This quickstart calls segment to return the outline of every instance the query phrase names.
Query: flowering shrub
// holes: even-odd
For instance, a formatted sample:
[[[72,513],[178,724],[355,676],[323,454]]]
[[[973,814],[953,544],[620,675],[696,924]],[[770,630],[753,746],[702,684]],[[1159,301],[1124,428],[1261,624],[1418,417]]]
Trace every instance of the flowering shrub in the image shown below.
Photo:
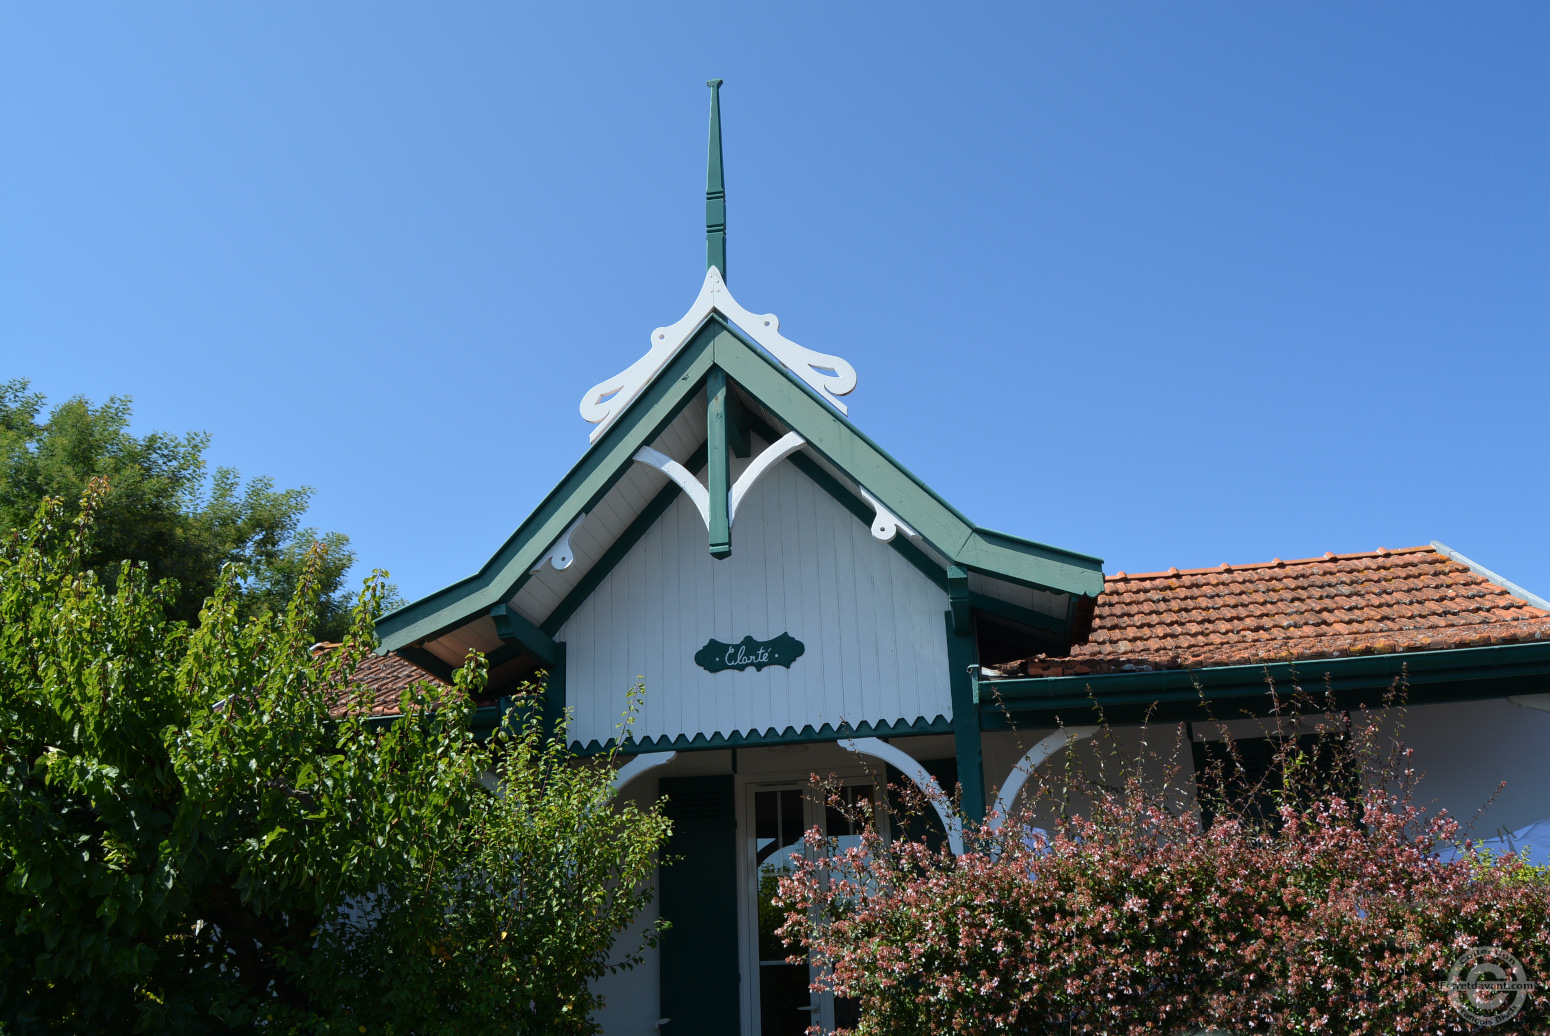
[[[786,937],[806,947],[824,975],[819,984],[862,1003],[861,1034],[1118,1033],[1433,1033],[1470,1031],[1444,989],[1454,963],[1470,946],[1502,945],[1521,961],[1530,979],[1550,980],[1550,880],[1543,871],[1476,855],[1439,863],[1435,850],[1457,836],[1457,824],[1443,815],[1428,816],[1379,779],[1355,800],[1330,792],[1280,795],[1277,815],[1267,824],[1227,810],[1205,831],[1194,808],[1179,808],[1133,775],[1112,786],[1092,788],[1084,815],[1061,815],[1049,835],[1014,816],[999,830],[987,824],[970,836],[961,858],[908,841],[887,842],[871,827],[858,847],[840,853],[811,831],[809,861],[780,884]],[[1519,1013],[1492,1032],[1522,1033],[1550,1031],[1550,1000],[1543,986],[1528,993]]]

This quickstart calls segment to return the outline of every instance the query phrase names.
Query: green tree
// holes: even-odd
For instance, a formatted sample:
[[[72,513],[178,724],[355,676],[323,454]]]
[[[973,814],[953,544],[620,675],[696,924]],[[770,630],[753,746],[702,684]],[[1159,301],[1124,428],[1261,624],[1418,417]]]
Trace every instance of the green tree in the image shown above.
[[[277,490],[272,479],[260,476],[244,485],[236,469],[222,466],[210,474],[203,456],[210,438],[204,432],[175,436],[155,431],[141,438],[128,432],[132,406],[126,397],[112,397],[98,407],[78,396],[45,413],[46,399],[28,391],[28,381],[19,379],[0,385],[0,534],[25,528],[46,496],[79,501],[93,477],[107,478],[114,487],[95,523],[94,546],[80,562],[113,580],[122,559],[146,565],[153,582],[173,578],[181,589],[166,605],[171,616],[192,623],[230,562],[244,566],[238,597],[243,613],[283,613],[300,579],[314,541],[327,548],[315,566],[321,599],[312,632],[317,640],[338,640],[349,621],[350,595],[342,591],[343,579],[356,560],[347,536],[336,532],[322,534],[300,525],[313,491],[310,487]]]
[[[591,1032],[589,979],[639,956],[633,947],[614,960],[614,941],[648,899],[653,855],[667,831],[661,814],[612,803],[609,762],[569,759],[563,728],[549,736],[536,720],[481,743],[467,727],[469,697],[484,681],[484,660],[473,653],[450,688],[427,684],[404,694],[399,721],[388,723],[364,715],[368,692],[351,686],[351,673],[373,647],[372,619],[381,597],[380,574],[367,581],[339,650],[313,653],[308,632],[319,595],[320,549],[311,552],[286,610],[241,616],[233,578],[218,581],[196,627],[168,619],[170,582],[152,583],[145,564],[122,564],[110,585],[85,565],[97,516],[111,512],[105,484],[97,479],[73,513],[49,499],[29,526],[0,545],[0,1029],[13,1035],[63,1031],[397,1033]]]

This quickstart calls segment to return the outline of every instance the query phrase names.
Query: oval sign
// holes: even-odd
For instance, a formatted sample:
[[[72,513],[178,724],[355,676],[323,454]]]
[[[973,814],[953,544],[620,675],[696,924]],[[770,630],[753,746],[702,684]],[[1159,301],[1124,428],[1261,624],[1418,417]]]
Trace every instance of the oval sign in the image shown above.
[[[744,670],[751,666],[757,671],[773,664],[789,668],[794,660],[806,652],[803,643],[785,632],[771,640],[759,641],[750,636],[735,644],[729,644],[712,639],[694,655],[695,662],[709,672],[715,673],[727,670]]]

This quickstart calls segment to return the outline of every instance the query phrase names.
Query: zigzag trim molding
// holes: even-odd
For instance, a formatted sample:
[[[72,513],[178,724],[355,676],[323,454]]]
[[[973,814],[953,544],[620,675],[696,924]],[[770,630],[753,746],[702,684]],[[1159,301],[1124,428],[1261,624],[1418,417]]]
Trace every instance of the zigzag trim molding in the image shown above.
[[[672,737],[665,735],[655,738],[629,739],[618,745],[619,751],[625,754],[653,752],[715,749],[748,746],[835,741],[857,737],[886,737],[916,734],[952,734],[951,721],[940,714],[929,720],[922,716],[912,721],[841,723],[838,728],[828,723],[816,728],[807,724],[799,730],[792,725],[781,730],[771,727],[761,732],[756,728],[728,735],[718,732],[708,736],[702,733],[690,738],[682,734]],[[572,742],[571,750],[581,755],[601,754],[615,747],[615,738],[605,743],[595,739],[584,745],[579,741]]]

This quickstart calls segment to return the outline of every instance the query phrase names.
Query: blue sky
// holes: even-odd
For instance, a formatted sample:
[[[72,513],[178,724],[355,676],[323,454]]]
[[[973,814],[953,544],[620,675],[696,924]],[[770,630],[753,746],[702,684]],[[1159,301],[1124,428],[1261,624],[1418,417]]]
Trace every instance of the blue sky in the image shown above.
[[[311,521],[351,534],[365,568],[386,567],[411,598],[473,572],[585,450],[580,395],[643,353],[651,329],[681,317],[702,279],[706,78],[724,77],[731,289],[749,309],[776,312],[791,339],[850,359],[860,374],[850,413],[861,427],[978,523],[1104,557],[1107,570],[1149,571],[1444,542],[1542,594],[1550,594],[1545,417],[1550,365],[1550,6],[1542,4],[618,4],[6,4],[0,13],[0,377],[26,376],[51,397],[132,395],[139,430],[209,430],[212,461],[318,489]]]

